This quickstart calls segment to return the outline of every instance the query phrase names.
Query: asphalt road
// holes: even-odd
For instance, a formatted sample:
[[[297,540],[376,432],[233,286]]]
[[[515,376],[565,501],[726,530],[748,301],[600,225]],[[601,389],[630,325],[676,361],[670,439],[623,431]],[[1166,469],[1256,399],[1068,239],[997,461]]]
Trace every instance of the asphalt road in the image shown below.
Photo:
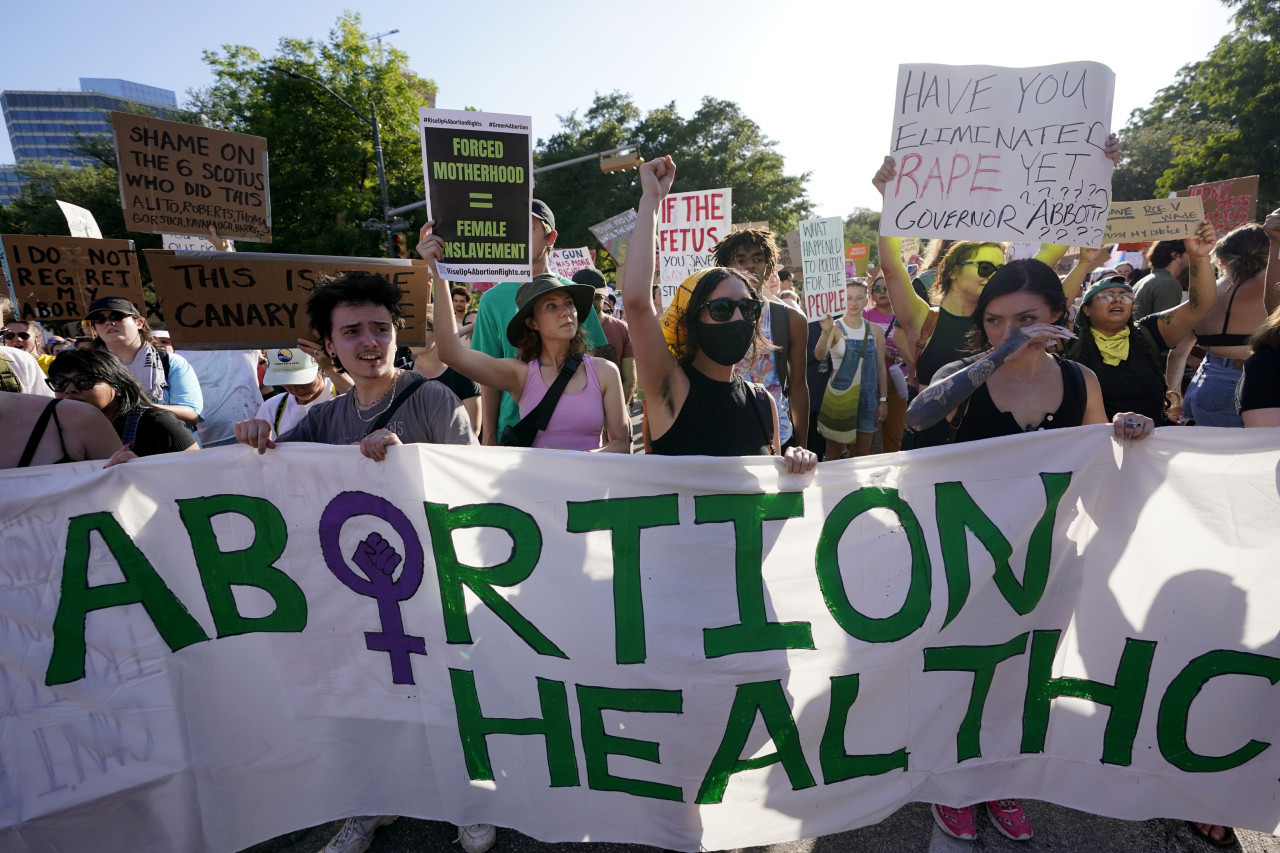
[[[1037,853],[1043,851],[1087,851],[1091,853],[1203,853],[1216,850],[1243,851],[1247,853],[1280,853],[1280,837],[1243,830],[1237,831],[1239,845],[1222,849],[1198,839],[1182,820],[1124,821],[1100,817],[1046,803],[1023,800],[1023,804],[1033,824],[1036,837],[1026,842],[1014,842],[1001,835],[983,816],[979,824],[979,836],[976,842],[961,842],[947,836],[937,829],[925,804],[909,804],[877,825],[821,838],[739,849],[735,853],[948,853]],[[377,832],[369,853],[421,853],[425,851],[462,851],[453,842],[457,831],[451,824],[403,818]],[[657,853],[658,849],[640,845],[597,843],[543,843],[511,830],[499,827],[493,853]],[[296,832],[251,847],[243,853],[317,853],[343,824],[338,821]]]

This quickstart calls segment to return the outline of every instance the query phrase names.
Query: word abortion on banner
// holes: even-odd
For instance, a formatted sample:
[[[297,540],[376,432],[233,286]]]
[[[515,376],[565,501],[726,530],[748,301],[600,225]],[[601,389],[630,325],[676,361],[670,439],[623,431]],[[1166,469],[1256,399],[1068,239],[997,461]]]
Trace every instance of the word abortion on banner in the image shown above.
[[[532,162],[531,117],[422,107],[419,112],[428,220],[435,220],[434,233],[444,240],[444,260],[437,265],[442,276],[457,283],[502,280],[528,281],[532,278],[531,247]]]
[[[580,248],[555,249],[550,252],[548,258],[549,267],[552,273],[567,278],[572,278],[573,274],[582,269],[593,266],[593,260],[588,247],[578,247]]]
[[[804,293],[805,314],[810,321],[843,314],[846,306],[844,240],[843,220],[839,217],[827,217],[802,221],[799,226],[802,265],[805,284]]]
[[[91,826],[96,850],[236,850],[346,814],[399,814],[463,824],[493,822],[549,841],[630,842],[683,851],[757,846],[831,834],[875,822],[910,801],[979,802],[1015,794],[1121,819],[1178,817],[1275,832],[1280,726],[1274,700],[1280,671],[1276,442],[1262,430],[1161,430],[1147,441],[1119,448],[1109,425],[1030,434],[873,460],[830,463],[803,477],[785,474],[778,460],[638,457],[500,448],[394,446],[380,465],[350,447],[287,445],[262,456],[243,446],[141,460],[104,471],[98,462],[0,473],[6,585],[0,627],[6,722],[0,731],[7,808],[0,810],[0,850],[80,850]],[[1228,506],[1195,500],[1207,488],[1257,497]]]
[[[306,310],[306,300],[317,280],[353,270],[383,275],[405,292],[400,304],[405,316],[405,326],[397,332],[400,345],[416,346],[425,344],[424,306],[430,304],[429,272],[425,261],[384,258],[361,258],[261,253],[143,251],[175,348],[195,350],[294,347],[299,337],[313,337]]]
[[[1106,243],[1126,243],[1162,240],[1173,240],[1195,235],[1205,216],[1201,199],[1195,195],[1182,198],[1160,199],[1138,201],[1112,202],[1109,208],[1104,239]]]
[[[55,200],[67,221],[70,235],[74,237],[97,239],[102,239],[103,236],[92,212],[82,207],[59,200]]]
[[[589,226],[589,230],[601,243],[618,265],[625,264],[627,252],[632,238],[637,217],[637,211],[633,208],[595,225]]]
[[[120,195],[126,226],[132,232],[206,235],[213,226],[221,236],[270,244],[272,232],[267,141],[260,137],[126,113],[110,113],[119,167]]]
[[[663,306],[670,304],[680,283],[696,271],[715,265],[712,247],[732,231],[732,188],[723,188],[670,194],[660,204],[660,220],[657,233],[657,245]]]
[[[885,190],[881,234],[975,240],[1039,241],[1099,247],[1111,194],[1111,165],[1103,153],[1109,134],[1115,75],[1108,67],[1094,62],[1079,62],[1029,68],[916,64],[899,66],[890,150],[898,171]]]
[[[7,235],[1,235],[6,272],[17,315],[21,320],[80,320],[91,302],[104,296],[120,296],[128,299],[141,309],[144,305],[142,284],[133,240],[103,239],[56,236]]]
[[[1181,197],[1198,197],[1202,200],[1206,217],[1215,228],[1219,235],[1225,235],[1228,231],[1254,220],[1259,181],[1258,175],[1195,185],[1177,194]]]

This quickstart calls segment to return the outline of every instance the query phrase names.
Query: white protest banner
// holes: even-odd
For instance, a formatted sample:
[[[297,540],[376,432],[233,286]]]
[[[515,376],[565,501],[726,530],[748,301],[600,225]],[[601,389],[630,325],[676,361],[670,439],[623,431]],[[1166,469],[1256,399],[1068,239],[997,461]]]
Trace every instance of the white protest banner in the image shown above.
[[[805,314],[811,320],[842,315],[846,309],[845,268],[843,220],[838,216],[801,221],[799,228],[803,274],[805,283],[804,298]]]
[[[1138,201],[1112,202],[1109,208],[1104,239],[1105,243],[1124,243],[1179,239],[1195,235],[1201,222],[1205,219],[1202,201],[1197,195],[1187,197]]]
[[[191,251],[212,252],[218,250],[208,238],[196,236],[161,234],[162,249],[177,251]],[[234,241],[227,240],[229,247],[228,251],[234,251]]]
[[[67,220],[70,236],[82,238],[103,239],[100,229],[92,212],[82,207],[59,200],[55,200]]]
[[[1118,818],[1179,817],[1274,832],[1280,819],[1274,792],[1280,773],[1280,615],[1278,441],[1272,430],[1169,429],[1122,447],[1105,425],[824,464],[809,476],[785,475],[778,459],[661,458],[501,448],[394,446],[381,464],[348,447],[290,444],[263,455],[241,446],[146,459],[105,470],[93,462],[0,473],[0,530],[6,549],[0,581],[0,771],[0,850],[240,850],[269,838],[351,814],[390,814],[509,827],[547,841],[637,842],[671,850],[719,850],[822,836],[878,821],[904,804],[1029,797]],[[1206,492],[1248,499],[1205,501]]]
[[[548,260],[551,272],[565,278],[572,278],[573,274],[582,269],[593,266],[593,259],[587,247],[564,249],[555,249],[550,252]]]
[[[444,260],[438,264],[440,275],[453,282],[531,280],[531,243],[532,166],[531,117],[469,111],[421,108],[419,114],[428,220],[435,220],[434,233],[444,240]]]
[[[670,194],[661,202],[657,241],[663,304],[669,305],[680,283],[695,271],[715,265],[712,247],[732,230],[732,188],[722,188]]]
[[[881,224],[881,234],[975,240],[1037,241],[1099,247],[1110,199],[1111,164],[1103,155],[1111,120],[1114,72],[1097,62],[1076,62],[1030,68],[912,64],[899,67],[890,151],[897,164],[897,175],[886,187]]]

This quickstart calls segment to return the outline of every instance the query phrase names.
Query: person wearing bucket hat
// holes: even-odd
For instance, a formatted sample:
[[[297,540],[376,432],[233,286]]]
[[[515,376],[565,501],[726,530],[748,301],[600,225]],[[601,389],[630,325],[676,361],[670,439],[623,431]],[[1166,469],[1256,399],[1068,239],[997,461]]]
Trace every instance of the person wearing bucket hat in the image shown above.
[[[187,360],[179,355],[169,353],[160,348],[146,321],[131,301],[120,296],[108,296],[92,301],[82,321],[90,327],[99,344],[113,353],[130,371],[157,406],[167,410],[194,432],[203,409],[203,395],[197,375]]]
[[[1180,390],[1166,387],[1165,366],[1168,353],[1212,307],[1216,287],[1208,256],[1216,237],[1212,225],[1203,223],[1195,236],[1182,241],[1190,272],[1188,300],[1166,310],[1134,320],[1135,294],[1133,288],[1120,273],[1101,278],[1086,289],[1076,321],[1077,338],[1065,348],[1067,357],[1091,369],[1097,375],[1107,416],[1112,417],[1118,412],[1133,411],[1151,418],[1158,424],[1166,423],[1180,407]]]
[[[519,352],[508,340],[505,333],[507,323],[517,310],[515,296],[520,282],[500,282],[483,293],[472,330],[471,348],[496,358],[519,358]],[[521,418],[517,402],[512,396],[482,383],[482,444],[495,445],[505,429],[515,425]],[[548,204],[533,198],[531,205],[530,259],[532,275],[550,272],[549,257],[557,237],[555,217]],[[595,313],[590,311],[586,317],[578,317],[587,337],[588,353],[608,344],[608,340]],[[568,284],[570,280],[561,278],[562,283]]]
[[[754,276],[748,271],[715,267],[696,272],[681,282],[661,317],[648,298],[652,271],[644,264],[628,264],[623,273],[623,299],[628,308],[629,327],[639,380],[646,393],[652,452],[659,455],[749,456],[778,454],[778,416],[774,400],[762,386],[748,385],[734,369],[754,346],[768,346],[760,334],[760,318],[764,305]],[[668,155],[643,164],[639,169],[642,191],[629,254],[644,259],[653,256],[659,207],[671,188],[677,166]],[[815,454],[801,447],[787,448],[783,462],[788,473],[808,472],[818,463]]]
[[[504,391],[517,400],[521,419],[529,415],[548,392],[570,358],[581,358],[559,397],[546,429],[537,431],[531,446],[542,448],[628,453],[630,448],[629,428],[623,404],[621,374],[611,362],[590,356],[582,323],[593,314],[594,287],[565,281],[549,273],[536,274],[532,281],[519,284],[515,296],[516,311],[506,325],[506,340],[518,353],[518,358],[496,358],[478,350],[466,348],[459,337],[447,283],[439,276],[436,263],[443,258],[443,241],[431,232],[434,222],[424,224],[417,252],[429,263],[434,281],[434,309],[436,348],[442,361],[463,375],[488,387]],[[601,444],[602,430],[607,440]]]

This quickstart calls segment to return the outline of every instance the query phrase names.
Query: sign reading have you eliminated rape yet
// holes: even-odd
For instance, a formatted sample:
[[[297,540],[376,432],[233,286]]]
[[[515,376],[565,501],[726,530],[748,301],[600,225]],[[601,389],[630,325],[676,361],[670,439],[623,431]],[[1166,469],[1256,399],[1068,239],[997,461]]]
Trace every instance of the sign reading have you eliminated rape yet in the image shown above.
[[[114,111],[111,117],[119,168],[121,202],[127,229],[135,232],[208,235],[211,226],[223,237],[271,243],[271,212],[269,190],[267,142],[264,138]]]
[[[897,164],[897,175],[886,187],[880,232],[889,235],[975,240],[1028,241],[1098,247],[1102,242],[1111,193],[1112,165],[1103,154],[1109,133],[1115,76],[1109,68],[1091,61],[1019,69],[988,66],[901,65],[898,74],[890,151]]]
[[[147,459],[104,470],[98,462],[0,472],[0,684],[0,850],[82,850],[90,826],[94,851],[233,851],[347,814],[390,814],[509,827],[546,841],[627,841],[672,850],[718,850],[823,836],[875,822],[911,801],[968,803],[1018,795],[1124,819],[1179,817],[1274,832],[1279,822],[1280,585],[1276,441],[1263,430],[1160,430],[1150,439],[1121,446],[1102,424],[821,465],[811,475],[786,475],[779,459],[672,458],[418,444],[392,448],[381,464],[346,446],[286,445],[263,456],[243,445]],[[1207,489],[1251,497],[1234,503],[1197,500]]]
[[[524,281],[532,279],[531,244],[532,160],[531,117],[469,111],[420,108],[420,125],[428,219],[435,222],[433,232],[444,240],[444,260],[437,265],[442,276],[455,282]]]

